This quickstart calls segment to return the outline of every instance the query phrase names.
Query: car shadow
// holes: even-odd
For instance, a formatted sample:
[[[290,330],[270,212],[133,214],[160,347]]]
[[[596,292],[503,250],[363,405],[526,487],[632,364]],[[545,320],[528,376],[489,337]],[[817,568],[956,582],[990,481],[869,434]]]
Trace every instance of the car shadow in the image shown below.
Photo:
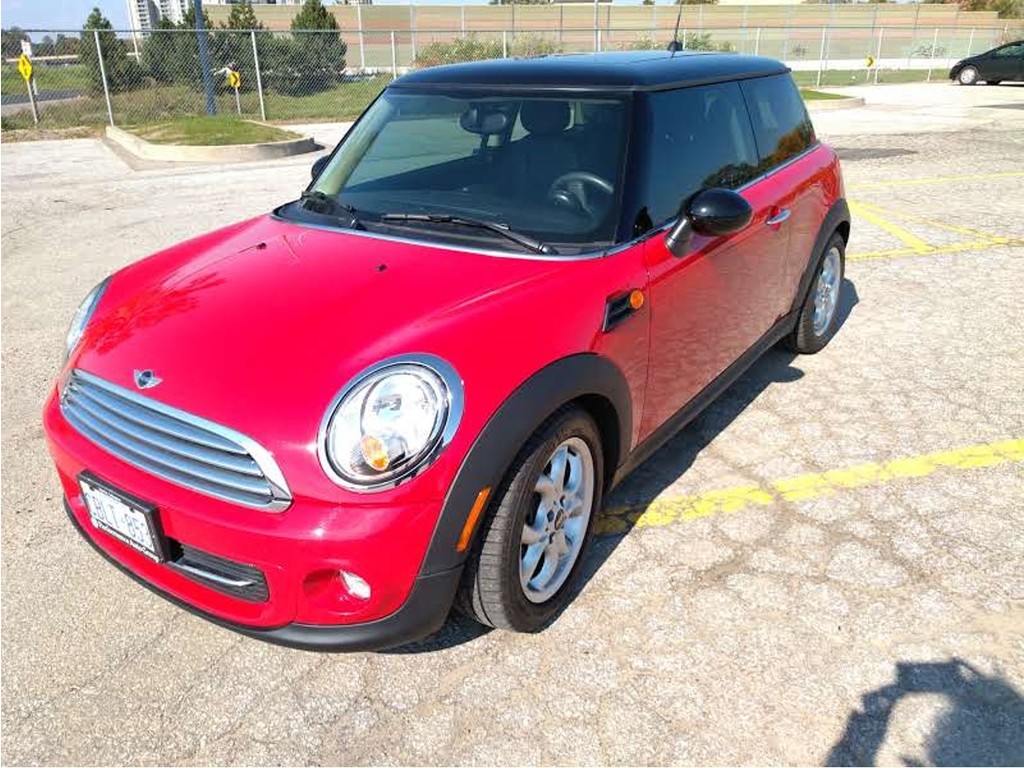
[[[933,663],[896,663],[896,682],[876,689],[862,696],[860,708],[850,713],[842,735],[830,751],[825,761],[826,766],[871,766],[877,763],[879,752],[890,729],[893,712],[901,701],[916,694],[940,695],[946,699],[944,707],[923,746],[925,754],[911,756],[899,755],[903,765],[971,766],[1024,765],[1024,699],[1011,683],[998,675],[988,676],[961,659],[955,658],[947,662]]]
[[[577,583],[574,596],[584,588],[631,530],[636,519],[658,495],[688,470],[700,452],[707,446],[770,385],[795,381],[803,376],[803,371],[791,365],[797,355],[776,347],[768,351],[742,376],[686,427],[631,473],[604,501],[603,509],[595,523],[599,529],[609,510],[627,507],[631,515],[617,515],[617,531],[613,534],[596,535],[580,566],[581,576]],[[383,653],[420,653],[445,649],[473,640],[491,631],[454,610],[445,625],[438,632],[424,640],[389,650]],[[838,309],[839,328],[845,323],[859,300],[855,285],[844,277]],[[559,620],[557,613],[549,623]]]

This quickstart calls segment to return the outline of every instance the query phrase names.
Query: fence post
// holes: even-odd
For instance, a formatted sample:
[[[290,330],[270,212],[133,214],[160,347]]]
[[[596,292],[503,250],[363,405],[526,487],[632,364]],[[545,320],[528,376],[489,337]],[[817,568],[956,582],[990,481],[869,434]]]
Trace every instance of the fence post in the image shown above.
[[[410,3],[409,10],[410,43],[411,45],[411,57],[414,62],[416,56],[416,37],[415,6]]]
[[[397,56],[396,35],[394,29],[390,33],[392,60],[392,70],[393,78],[397,78]]]
[[[926,82],[930,82],[932,73],[938,36],[938,28],[935,28],[933,35],[933,41],[931,49],[931,55],[929,61],[929,66],[926,79]]]
[[[356,3],[357,13],[358,37],[359,44],[360,62],[360,69],[365,71],[365,45],[364,32],[361,7],[362,9],[362,3]]]
[[[254,59],[254,64],[258,94],[260,106],[261,119],[266,122],[266,113],[260,66],[257,47],[256,35],[255,30],[250,30],[251,40]]]
[[[94,37],[99,63],[102,82],[103,85],[110,126],[114,126],[114,120],[112,110],[112,105],[102,49],[100,42],[99,29],[94,29]]]
[[[759,50],[761,34],[761,27],[756,28],[754,51],[754,55],[759,55]]]
[[[880,63],[882,55],[882,44],[884,33],[884,27],[880,27],[878,37],[877,52],[875,64],[874,80],[874,84],[878,84],[879,71],[881,67]]]
[[[657,5],[655,4],[650,5],[652,13],[651,28],[651,34],[652,40],[657,40]]]
[[[820,87],[821,84],[822,70],[824,63],[826,45],[827,27],[822,28],[821,42],[819,56],[819,64],[816,81],[816,87]]]
[[[594,52],[600,51],[600,46],[599,31],[600,27],[599,12],[599,7],[598,0],[594,0],[594,16],[593,20],[594,30]]]
[[[968,46],[966,55],[968,58],[971,54],[975,32],[975,27],[972,27],[970,33]]]
[[[466,32],[466,23],[465,4],[460,5],[461,33],[464,36]]]
[[[564,6],[560,3],[558,5],[559,13],[558,40],[560,44],[563,42],[564,34]]]
[[[503,58],[508,59],[508,31],[503,29],[502,34],[502,44]]]

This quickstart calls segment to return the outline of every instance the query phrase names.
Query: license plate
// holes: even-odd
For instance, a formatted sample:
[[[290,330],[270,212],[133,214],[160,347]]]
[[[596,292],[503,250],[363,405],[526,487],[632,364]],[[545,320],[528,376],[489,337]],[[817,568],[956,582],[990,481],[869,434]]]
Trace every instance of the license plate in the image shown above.
[[[135,499],[85,473],[79,479],[83,499],[94,527],[116,538],[156,562],[165,560],[164,540],[158,526],[155,507]]]

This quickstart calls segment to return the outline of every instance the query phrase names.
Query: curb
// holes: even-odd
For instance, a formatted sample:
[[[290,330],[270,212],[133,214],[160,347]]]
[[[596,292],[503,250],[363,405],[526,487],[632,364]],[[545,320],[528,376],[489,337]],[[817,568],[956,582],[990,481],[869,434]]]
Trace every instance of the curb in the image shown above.
[[[845,97],[841,99],[810,100],[805,103],[810,112],[829,111],[863,107],[866,103],[864,97]]]
[[[136,157],[148,160],[176,162],[226,163],[247,162],[280,158],[318,150],[319,146],[312,137],[302,137],[286,141],[251,144],[206,146],[194,145],[168,145],[149,142],[125,130],[112,126],[107,126],[105,136]]]

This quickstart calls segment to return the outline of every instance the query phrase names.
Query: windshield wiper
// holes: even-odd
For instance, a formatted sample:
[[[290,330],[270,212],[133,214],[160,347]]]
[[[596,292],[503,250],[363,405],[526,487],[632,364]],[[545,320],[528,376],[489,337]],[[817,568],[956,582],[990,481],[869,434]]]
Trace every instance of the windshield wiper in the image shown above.
[[[385,213],[380,215],[380,222],[411,222],[445,224],[482,229],[495,233],[533,252],[542,254],[551,255],[559,253],[556,249],[530,236],[514,231],[504,224],[490,221],[447,214]]]
[[[357,217],[357,209],[319,190],[306,190],[301,193],[300,197],[303,207],[318,213],[334,216],[340,218],[346,218],[350,227],[360,229],[364,228]]]

